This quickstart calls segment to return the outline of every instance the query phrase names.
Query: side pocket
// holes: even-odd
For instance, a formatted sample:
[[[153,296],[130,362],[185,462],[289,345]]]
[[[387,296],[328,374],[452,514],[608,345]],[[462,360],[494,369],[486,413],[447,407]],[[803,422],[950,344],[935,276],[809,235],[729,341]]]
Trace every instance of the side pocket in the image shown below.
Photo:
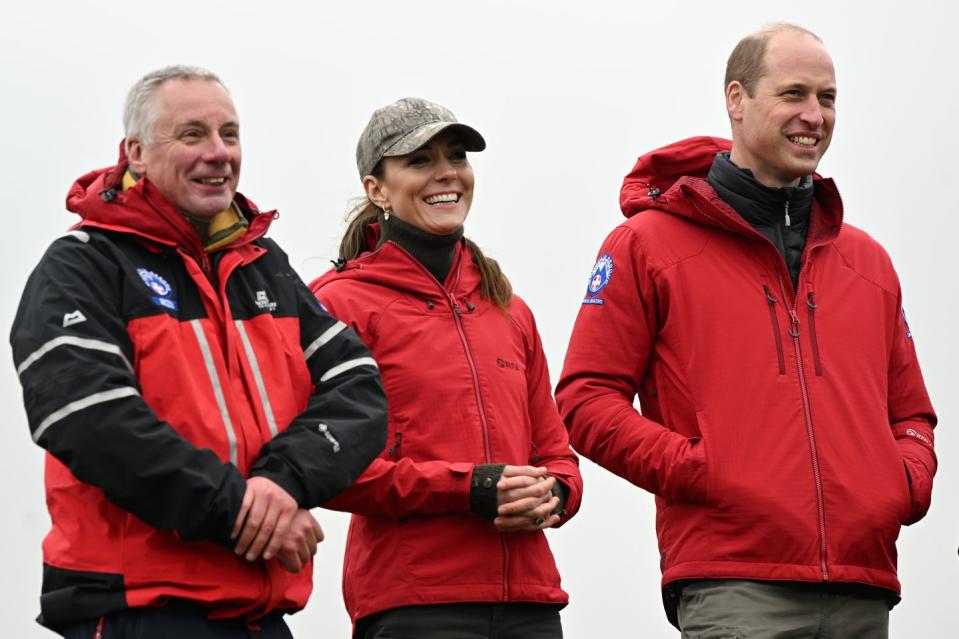
[[[773,295],[768,286],[764,284],[763,288],[767,302],[771,324],[775,342],[779,371],[779,375],[785,375],[785,363],[781,332],[776,312],[776,306],[778,299]]]
[[[716,459],[715,442],[710,433],[710,429],[703,411],[696,411],[696,419],[701,439],[699,445],[703,461],[703,467],[702,471],[704,487],[703,498],[703,504],[711,507],[717,505],[716,469],[714,468]]]

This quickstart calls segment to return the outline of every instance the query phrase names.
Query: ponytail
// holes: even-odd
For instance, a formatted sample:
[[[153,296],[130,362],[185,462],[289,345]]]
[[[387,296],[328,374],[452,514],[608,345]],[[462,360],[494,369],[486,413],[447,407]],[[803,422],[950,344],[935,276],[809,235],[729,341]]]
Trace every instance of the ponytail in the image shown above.
[[[369,249],[366,234],[367,227],[377,219],[382,210],[367,198],[363,197],[358,199],[347,215],[348,225],[339,246],[339,258],[348,261],[358,258],[361,254]]]
[[[491,302],[506,312],[511,304],[513,293],[511,283],[505,275],[496,260],[486,257],[478,246],[470,239],[464,237],[467,246],[472,254],[472,261],[480,272],[481,280],[480,287],[481,297]]]

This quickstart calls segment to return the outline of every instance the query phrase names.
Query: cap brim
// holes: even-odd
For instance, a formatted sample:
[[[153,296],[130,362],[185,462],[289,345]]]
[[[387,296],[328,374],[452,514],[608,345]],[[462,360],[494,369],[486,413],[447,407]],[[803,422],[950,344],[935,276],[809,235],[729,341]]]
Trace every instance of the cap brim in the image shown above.
[[[487,147],[484,138],[473,128],[465,124],[452,122],[435,122],[421,126],[398,140],[388,149],[383,153],[383,157],[392,157],[406,155],[426,145],[435,137],[444,131],[451,130],[460,134],[467,151],[472,152],[482,151]]]

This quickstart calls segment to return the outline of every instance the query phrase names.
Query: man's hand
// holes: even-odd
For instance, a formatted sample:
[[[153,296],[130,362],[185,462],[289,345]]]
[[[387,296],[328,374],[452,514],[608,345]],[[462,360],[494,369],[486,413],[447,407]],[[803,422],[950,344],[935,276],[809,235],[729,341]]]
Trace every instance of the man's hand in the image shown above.
[[[247,561],[254,561],[262,555],[264,559],[269,560],[276,554],[285,538],[298,506],[295,500],[276,483],[264,477],[252,477],[247,480],[247,486],[239,513],[230,539],[238,539],[235,549],[236,554],[245,554]]]
[[[315,555],[318,543],[324,540],[324,534],[318,522],[307,509],[299,509],[294,516],[287,534],[276,555],[276,559],[284,569],[292,573],[297,573],[308,563],[311,557]]]
[[[551,494],[552,489],[556,481],[554,477],[546,477],[546,468],[526,466],[512,466],[506,465],[497,486],[499,506],[494,524],[498,529],[505,532],[516,531],[536,531],[556,525],[560,520],[559,516],[551,514],[559,507],[559,499]]]

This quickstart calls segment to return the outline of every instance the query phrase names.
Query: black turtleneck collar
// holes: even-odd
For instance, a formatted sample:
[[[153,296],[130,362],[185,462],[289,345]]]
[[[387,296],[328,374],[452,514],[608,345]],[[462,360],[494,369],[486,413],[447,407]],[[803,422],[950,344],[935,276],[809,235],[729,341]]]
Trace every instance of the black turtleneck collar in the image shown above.
[[[758,182],[750,170],[738,167],[731,161],[729,152],[716,155],[706,179],[719,196],[741,215],[753,228],[773,243],[785,261],[793,286],[797,287],[812,207],[814,188],[811,176],[804,176],[796,187],[768,187]]]
[[[388,241],[393,241],[407,251],[416,259],[442,284],[445,280],[452,266],[457,242],[462,238],[464,232],[462,227],[448,235],[435,235],[403,221],[393,214],[386,220],[381,213],[378,219],[381,234],[377,247],[378,248]]]
[[[806,176],[801,179],[799,185],[794,187],[768,187],[757,181],[750,170],[739,167],[731,161],[729,152],[724,152],[716,155],[706,179],[720,197],[728,203],[751,225],[786,225],[787,201],[788,205],[789,226],[807,227],[813,199],[813,184],[811,176]]]

